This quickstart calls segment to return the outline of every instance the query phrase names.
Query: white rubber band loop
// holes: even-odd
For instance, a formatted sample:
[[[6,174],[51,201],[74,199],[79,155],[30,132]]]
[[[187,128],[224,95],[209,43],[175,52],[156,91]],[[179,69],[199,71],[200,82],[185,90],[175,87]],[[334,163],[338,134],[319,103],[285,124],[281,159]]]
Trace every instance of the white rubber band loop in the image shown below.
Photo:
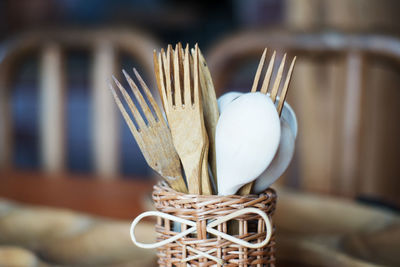
[[[254,208],[244,208],[222,217],[207,224],[206,231],[211,234],[232,242],[238,245],[250,248],[260,248],[265,246],[270,240],[272,233],[272,225],[266,213],[260,209]],[[156,248],[178,240],[188,235],[188,234],[196,232],[196,222],[180,218],[172,215],[157,211],[151,211],[143,213],[134,219],[130,228],[130,235],[134,244],[141,248],[150,249]],[[262,242],[256,243],[251,243],[224,233],[213,228],[214,227],[220,224],[228,221],[232,219],[248,213],[254,213],[260,215],[264,221],[266,226],[266,237]],[[136,240],[135,233],[135,229],[137,225],[143,218],[155,216],[170,220],[179,223],[191,226],[190,228],[172,237],[162,241],[150,244],[141,243]],[[181,261],[187,261],[203,256],[222,264],[222,260],[209,254],[214,252],[214,249],[204,252],[200,251],[189,246],[186,246],[188,250],[197,253],[197,256],[192,256],[184,259]]]

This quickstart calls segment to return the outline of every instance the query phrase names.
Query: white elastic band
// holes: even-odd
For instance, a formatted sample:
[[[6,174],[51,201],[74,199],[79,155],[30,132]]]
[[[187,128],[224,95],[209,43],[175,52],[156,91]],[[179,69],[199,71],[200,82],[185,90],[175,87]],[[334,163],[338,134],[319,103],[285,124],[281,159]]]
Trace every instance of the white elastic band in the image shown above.
[[[266,245],[270,240],[272,232],[272,227],[269,218],[265,212],[256,208],[244,208],[222,217],[206,225],[206,231],[211,234],[232,242],[238,245],[250,248],[260,248]],[[150,211],[143,213],[133,220],[130,230],[131,238],[134,244],[141,248],[150,249],[156,248],[178,240],[191,233],[196,232],[196,222],[184,219],[165,213],[157,211]],[[214,229],[213,227],[237,217],[249,213],[259,214],[264,221],[266,226],[266,237],[261,243],[251,243]],[[190,228],[172,237],[162,241],[151,244],[142,243],[137,241],[135,235],[135,228],[137,225],[143,218],[154,216],[159,217],[183,224],[191,226]],[[212,249],[206,252],[202,252],[187,245],[187,249],[198,254],[197,255],[185,258],[181,261],[188,261],[203,256],[222,264],[222,260],[209,254],[216,250]]]

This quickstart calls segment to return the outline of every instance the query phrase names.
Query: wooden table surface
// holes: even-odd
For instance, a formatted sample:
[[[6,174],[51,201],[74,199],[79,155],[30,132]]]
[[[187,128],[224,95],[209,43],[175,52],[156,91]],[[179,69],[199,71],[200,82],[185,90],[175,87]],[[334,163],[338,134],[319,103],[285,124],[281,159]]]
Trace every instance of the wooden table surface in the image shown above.
[[[6,198],[29,204],[41,205],[71,209],[96,215],[105,216],[120,219],[131,219],[135,217],[144,210],[143,204],[145,197],[150,196],[155,180],[147,180],[136,177],[128,179],[121,177],[117,177],[114,179],[99,179],[98,177],[86,175],[50,174],[44,175],[43,173],[12,171],[0,171],[0,198]]]
[[[274,219],[277,230],[277,259],[280,266],[361,266],[365,267],[380,266],[400,266],[398,254],[400,230],[400,216],[392,211],[362,205],[349,200],[326,196],[297,192],[276,187],[279,196],[277,209]],[[130,221],[146,208],[142,206],[145,198],[150,196],[155,181],[147,180],[130,180],[119,177],[112,180],[102,180],[93,176],[60,174],[45,176],[39,173],[2,171],[0,175],[0,198],[12,199],[25,203],[71,209],[77,211],[126,220],[115,225],[111,220],[107,220],[100,232],[104,235],[107,229],[109,238],[117,242],[106,242],[109,246],[118,245],[118,250],[111,246],[107,252],[112,260],[123,249],[130,251],[133,247],[127,233]],[[9,238],[2,243],[6,245],[15,244],[16,240],[26,240],[12,237],[26,232],[27,225],[19,223],[0,224],[4,227],[19,228],[8,233]],[[97,245],[98,232],[93,230],[78,236],[89,237]],[[85,249],[92,249],[91,245],[79,240],[70,246],[83,245],[82,249],[77,250],[78,254]],[[23,219],[32,225],[39,216],[35,207],[35,213],[23,213],[31,216],[30,219]],[[30,234],[25,236],[29,242],[41,240],[38,244],[44,244],[40,233],[36,239]],[[59,251],[61,256],[74,250],[66,249],[60,246]],[[4,220],[21,219],[15,212],[13,218],[5,216]],[[97,252],[92,255],[92,260],[99,261]],[[41,213],[55,212],[58,214],[63,211],[49,211],[45,209]],[[82,260],[79,255],[71,255],[77,260]],[[139,260],[144,252],[138,249]],[[0,239],[7,237],[3,232]],[[53,233],[47,229],[44,233]],[[24,242],[21,247],[28,247]],[[45,218],[57,219],[51,216]],[[143,229],[142,234],[147,235]],[[24,211],[25,205],[21,205]],[[42,221],[36,223],[42,225]],[[48,248],[54,248],[53,244]],[[121,236],[116,238],[117,233]]]

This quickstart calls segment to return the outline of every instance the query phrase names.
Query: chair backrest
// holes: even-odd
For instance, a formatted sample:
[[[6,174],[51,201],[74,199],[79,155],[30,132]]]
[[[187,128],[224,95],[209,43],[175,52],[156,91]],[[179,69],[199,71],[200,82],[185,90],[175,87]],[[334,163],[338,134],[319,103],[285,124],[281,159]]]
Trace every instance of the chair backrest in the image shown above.
[[[299,122],[299,133],[296,155],[284,183],[306,190],[353,196],[367,194],[400,203],[398,195],[399,182],[400,166],[397,162],[400,157],[400,142],[397,137],[400,132],[398,120],[393,119],[394,114],[400,112],[400,39],[375,35],[358,35],[331,33],[301,34],[263,31],[246,32],[235,34],[223,40],[207,53],[207,58],[218,93],[222,93],[242,60],[251,57],[258,61],[264,47],[298,56],[289,94],[288,100],[294,107],[297,113]]]
[[[63,105],[65,101],[65,71],[65,56],[64,51],[69,48],[80,48],[89,49],[92,54],[92,68],[91,73],[93,118],[92,116],[93,148],[94,166],[96,173],[104,177],[111,177],[117,173],[118,165],[118,116],[106,82],[116,70],[117,52],[121,51],[126,53],[140,63],[143,68],[144,75],[152,73],[152,50],[157,47],[157,43],[142,33],[129,30],[101,29],[103,30],[68,30],[32,32],[20,36],[4,43],[0,51],[0,168],[12,168],[13,139],[12,126],[12,120],[10,114],[10,76],[13,66],[17,60],[28,53],[40,53],[40,83],[39,87],[40,105],[39,115],[40,119],[40,152],[43,169],[48,172],[59,172],[64,170],[65,164],[65,133],[64,129],[65,117]]]

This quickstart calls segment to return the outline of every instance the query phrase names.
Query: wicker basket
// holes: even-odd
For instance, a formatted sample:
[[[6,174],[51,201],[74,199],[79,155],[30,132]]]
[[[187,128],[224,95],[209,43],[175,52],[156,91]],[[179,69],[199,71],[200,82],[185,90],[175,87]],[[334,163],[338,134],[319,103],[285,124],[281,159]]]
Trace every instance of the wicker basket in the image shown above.
[[[271,237],[267,245],[261,248],[248,248],[209,233],[206,228],[207,223],[245,208],[256,208],[266,212],[270,221],[276,207],[276,192],[270,188],[260,195],[238,196],[218,196],[188,195],[174,191],[164,184],[154,186],[153,199],[157,211],[195,222],[196,222],[196,232],[164,245],[158,248],[158,266],[275,266],[275,228],[272,227]],[[237,217],[216,226],[216,230],[252,243],[261,242],[266,236],[266,232],[264,222],[259,215],[249,213]],[[158,218],[156,228],[158,242],[169,239],[186,230],[189,226],[163,218]],[[223,261],[222,264],[206,257],[199,256],[198,251],[205,252]]]

